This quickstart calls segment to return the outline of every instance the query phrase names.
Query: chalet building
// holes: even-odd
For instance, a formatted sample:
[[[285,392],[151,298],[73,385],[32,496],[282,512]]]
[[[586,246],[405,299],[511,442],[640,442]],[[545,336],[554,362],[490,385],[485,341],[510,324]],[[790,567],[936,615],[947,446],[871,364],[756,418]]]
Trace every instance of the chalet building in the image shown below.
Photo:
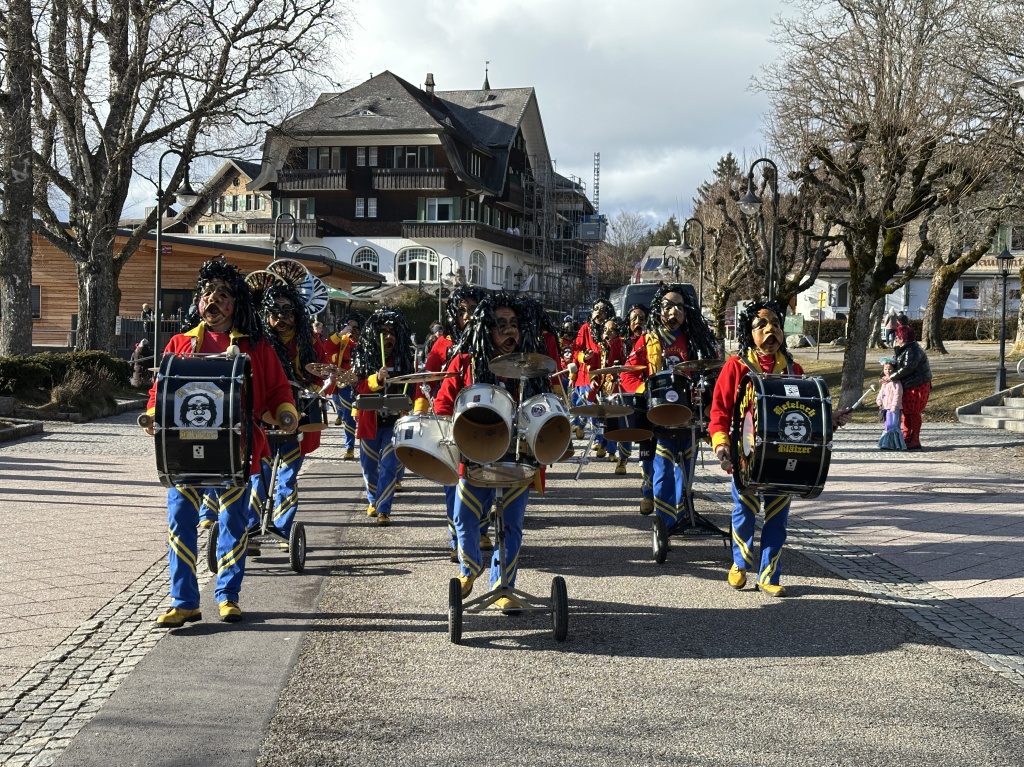
[[[247,222],[251,219],[261,218],[272,220],[270,194],[250,191],[246,188],[260,172],[260,166],[255,163],[239,160],[226,160],[207,182],[199,194],[198,202],[184,214],[183,221],[189,232],[200,235],[243,234],[247,233]]]
[[[271,196],[270,215],[246,217],[245,234],[270,239],[280,248],[292,237],[330,249],[338,260],[382,275],[393,293],[395,285],[436,291],[459,282],[531,293],[555,310],[582,300],[585,288],[587,250],[598,242],[604,230],[580,180],[555,173],[534,88],[491,89],[486,77],[481,90],[438,91],[430,73],[422,90],[390,72],[384,72],[345,92],[321,94],[315,104],[266,135],[261,170],[246,187],[246,194]]]

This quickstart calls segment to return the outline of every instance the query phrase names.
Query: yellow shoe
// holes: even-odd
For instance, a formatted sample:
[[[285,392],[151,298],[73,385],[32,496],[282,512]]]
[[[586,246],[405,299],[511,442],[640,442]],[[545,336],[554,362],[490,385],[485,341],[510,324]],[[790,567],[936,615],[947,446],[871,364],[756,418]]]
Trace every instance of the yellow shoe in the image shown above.
[[[459,554],[457,548],[450,549],[449,558],[452,563],[459,563]]]
[[[367,516],[372,517],[377,517],[377,510],[375,505],[369,504],[366,511]]]
[[[464,600],[471,593],[475,580],[475,576],[469,575],[459,575],[458,579],[461,585],[461,595]]]
[[[577,425],[574,429],[575,437],[578,439],[583,439],[585,435],[585,432],[583,428]]]
[[[652,513],[654,509],[654,503],[653,499],[649,498],[641,498],[639,513],[643,515],[648,515]]]
[[[785,597],[786,593],[785,588],[781,585],[777,584],[763,583],[757,582],[757,589],[773,597]]]
[[[214,524],[214,520],[206,519],[202,519],[199,523],[199,528],[205,530],[209,530]]]
[[[349,461],[350,460],[355,460],[354,449],[347,449],[343,456],[343,460]]]
[[[625,475],[627,472],[625,459],[620,459],[617,463],[614,474],[618,475]]]
[[[177,607],[172,607],[169,611],[159,616],[156,620],[157,627],[170,629],[181,627],[187,622],[200,621],[202,617],[200,609],[188,609]]]
[[[380,526],[387,526],[391,524],[391,520],[389,515],[381,513],[377,515],[377,524]]]
[[[403,490],[402,483],[400,482],[396,482],[395,485],[395,492],[398,492]]]
[[[498,599],[494,603],[495,606],[500,609],[506,614],[517,614],[522,606],[518,601],[509,597],[503,597]]]
[[[607,456],[607,450],[602,446],[594,446],[595,456],[597,458],[603,458]]]
[[[728,574],[728,578],[727,578],[729,585],[735,589],[742,589],[746,584],[746,571],[733,564]]]
[[[491,538],[486,534],[481,534],[480,539],[480,548],[482,551],[485,550],[492,551],[494,547]]]
[[[343,425],[343,421],[341,416],[337,416],[334,421],[334,425],[339,426]]]
[[[219,603],[219,608],[220,620],[224,622],[239,622],[242,618],[242,613],[236,601],[226,600]]]
[[[261,556],[261,545],[257,540],[250,539],[247,544],[246,556],[255,558]]]

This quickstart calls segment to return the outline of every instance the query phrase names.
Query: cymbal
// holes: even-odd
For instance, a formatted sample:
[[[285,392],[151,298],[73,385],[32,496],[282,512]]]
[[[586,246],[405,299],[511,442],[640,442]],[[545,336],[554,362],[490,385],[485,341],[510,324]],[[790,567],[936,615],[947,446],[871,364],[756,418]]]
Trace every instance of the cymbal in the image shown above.
[[[328,363],[320,363],[315,362],[309,363],[305,366],[306,371],[320,378],[324,378],[330,375],[338,373],[341,369],[339,366]]]
[[[673,371],[681,373],[688,372],[693,372],[718,369],[724,366],[726,360],[714,359],[700,359],[681,362],[673,366]]]
[[[578,415],[586,417],[603,418],[619,417],[629,415],[633,413],[634,409],[628,406],[605,404],[592,404],[569,408],[569,412],[573,415]]]
[[[443,380],[450,377],[454,377],[458,375],[458,371],[445,371],[435,372],[426,371],[422,372],[409,374],[388,378],[386,384],[413,383],[431,383]]]
[[[411,410],[412,406],[412,402],[407,395],[357,395],[354,405],[357,410],[389,410],[398,412]]]
[[[590,376],[607,375],[615,375],[626,372],[632,372],[644,370],[647,367],[643,365],[620,365],[618,366],[612,366],[604,368],[596,369],[590,372]]]
[[[556,367],[555,360],[545,354],[533,353],[514,353],[497,357],[490,361],[489,368],[494,375],[505,378],[534,377],[541,375],[547,375],[555,371]]]

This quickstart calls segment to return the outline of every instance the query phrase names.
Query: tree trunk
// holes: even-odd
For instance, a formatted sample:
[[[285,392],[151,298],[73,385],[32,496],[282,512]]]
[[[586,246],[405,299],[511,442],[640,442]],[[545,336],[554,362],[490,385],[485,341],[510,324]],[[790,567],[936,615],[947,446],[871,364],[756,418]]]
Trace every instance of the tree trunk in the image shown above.
[[[881,348],[885,348],[881,330],[881,323],[885,313],[885,297],[881,296],[874,304],[871,309],[870,318],[871,327],[869,341],[869,347],[874,349]]]
[[[31,128],[32,22],[31,3],[27,0],[11,0],[4,31],[4,45],[9,54],[5,59],[5,79],[9,85],[9,92],[2,96],[2,112],[6,126],[4,135],[0,137],[0,179],[0,307],[0,356],[32,353],[31,280],[33,209],[33,178],[31,154],[32,138]]]
[[[932,279],[924,314],[922,332],[922,344],[925,349],[943,354],[948,353],[943,344],[941,328],[946,302],[957,280],[962,275],[963,270],[954,269],[947,265],[943,264],[936,266]]]
[[[847,343],[842,372],[840,397],[838,403],[833,397],[833,408],[839,408],[851,405],[862,395],[868,341],[871,331],[871,309],[876,299],[867,290],[871,278],[863,279],[862,284],[856,287],[851,279],[851,302],[847,325]]]
[[[92,253],[86,263],[78,264],[79,304],[78,328],[75,346],[75,350],[99,350],[116,353],[116,337],[114,333],[117,308],[114,297],[116,290],[116,279],[113,262],[109,254],[98,254]]]

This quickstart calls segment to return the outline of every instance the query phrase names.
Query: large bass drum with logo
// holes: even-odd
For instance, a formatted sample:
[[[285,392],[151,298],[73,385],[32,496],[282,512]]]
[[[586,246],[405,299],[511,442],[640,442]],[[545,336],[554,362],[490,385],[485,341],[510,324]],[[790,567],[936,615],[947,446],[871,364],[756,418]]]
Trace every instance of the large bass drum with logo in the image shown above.
[[[824,487],[830,463],[832,447],[832,414],[831,399],[823,378],[810,376],[788,376],[748,372],[740,382],[734,413],[731,444],[734,479],[741,492],[762,492],[794,495],[808,499],[817,497]]]
[[[218,488],[243,486],[249,481],[252,443],[252,379],[249,356],[242,354],[229,359],[223,356],[193,356],[165,354],[161,362],[157,378],[154,422],[155,426],[157,471],[161,482],[166,488],[176,484]]]

